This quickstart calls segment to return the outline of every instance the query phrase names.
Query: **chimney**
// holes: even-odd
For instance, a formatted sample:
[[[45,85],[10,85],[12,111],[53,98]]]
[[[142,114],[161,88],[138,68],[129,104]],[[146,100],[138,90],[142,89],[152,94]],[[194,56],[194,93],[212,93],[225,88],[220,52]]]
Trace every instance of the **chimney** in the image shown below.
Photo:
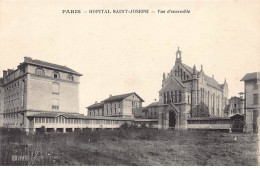
[[[110,93],[109,98],[112,97],[112,93],[111,95]]]
[[[8,75],[9,75],[15,70],[11,69],[6,70],[8,71]]]
[[[99,102],[95,101],[95,105],[96,104]]]
[[[24,62],[28,62],[32,61],[32,58],[30,57],[25,56],[24,58]]]
[[[214,75],[212,75],[212,79],[214,79]]]
[[[3,70],[3,77],[4,79],[7,75],[7,71],[5,70]]]

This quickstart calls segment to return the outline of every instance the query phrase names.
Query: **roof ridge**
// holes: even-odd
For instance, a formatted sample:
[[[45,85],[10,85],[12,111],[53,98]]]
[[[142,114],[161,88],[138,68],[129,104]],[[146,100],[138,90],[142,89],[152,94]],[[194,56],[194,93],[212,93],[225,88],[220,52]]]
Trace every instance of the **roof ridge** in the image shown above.
[[[64,65],[62,65],[54,63],[41,60],[37,59],[33,59],[31,58],[29,59],[25,59],[24,62],[19,65],[20,66],[25,63],[29,64],[33,64],[45,67],[50,67],[48,68],[56,69],[67,72],[74,74],[81,75],[79,76],[83,75],[78,72]]]

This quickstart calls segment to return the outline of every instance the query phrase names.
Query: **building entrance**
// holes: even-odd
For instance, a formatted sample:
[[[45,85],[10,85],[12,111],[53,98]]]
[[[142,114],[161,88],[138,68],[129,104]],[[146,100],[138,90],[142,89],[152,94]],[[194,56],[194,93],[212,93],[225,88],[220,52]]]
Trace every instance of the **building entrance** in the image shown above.
[[[169,127],[171,128],[175,128],[176,124],[176,115],[174,111],[172,110],[170,110],[169,113]]]

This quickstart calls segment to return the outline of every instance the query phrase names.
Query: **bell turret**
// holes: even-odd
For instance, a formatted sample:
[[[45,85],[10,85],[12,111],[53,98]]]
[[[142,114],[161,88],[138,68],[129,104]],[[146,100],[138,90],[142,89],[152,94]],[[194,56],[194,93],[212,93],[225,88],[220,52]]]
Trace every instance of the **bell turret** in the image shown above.
[[[179,46],[178,49],[176,52],[176,62],[180,62],[181,63],[182,62],[181,55],[182,52],[179,50]]]

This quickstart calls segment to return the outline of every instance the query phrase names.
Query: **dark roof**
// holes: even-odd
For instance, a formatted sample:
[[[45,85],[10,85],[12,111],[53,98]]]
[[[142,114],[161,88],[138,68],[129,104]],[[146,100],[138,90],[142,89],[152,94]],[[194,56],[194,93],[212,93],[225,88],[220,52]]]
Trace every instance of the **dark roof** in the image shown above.
[[[84,116],[83,114],[73,113],[57,113],[47,112],[45,113],[37,113],[28,115],[28,117],[53,117],[51,118],[57,117],[61,115],[66,117],[67,118],[83,118]]]
[[[100,102],[102,103],[96,103],[87,107],[88,108],[94,108],[103,107],[104,106],[104,102]]]
[[[246,81],[260,79],[260,72],[255,72],[251,73],[247,73],[240,81]]]
[[[246,115],[237,113],[235,114],[230,116],[229,118],[233,119],[232,118],[242,117],[242,118]]]
[[[219,89],[222,89],[220,84],[214,79],[208,76],[204,73],[205,77],[205,79],[207,82],[209,86]],[[193,73],[193,68],[192,68],[189,66],[183,63],[180,63],[191,73]],[[196,69],[196,73],[200,73],[197,71]]]
[[[228,117],[191,117],[193,118],[188,118],[188,120],[227,120],[231,118]]]
[[[54,70],[59,70],[70,73],[75,74],[81,76],[83,75],[65,66],[60,65],[56,64],[43,61],[35,59],[29,58],[30,57],[25,57],[25,58],[24,62],[19,65],[18,67],[22,65],[28,63],[26,64],[30,64],[44,67],[51,68],[56,69]]]
[[[91,119],[96,120],[94,119],[107,120],[118,120],[127,121],[128,120],[133,121],[136,119],[134,118],[127,118],[117,117],[113,117],[99,116],[84,116],[84,119]]]
[[[243,101],[245,99],[240,98],[236,96],[231,97],[229,100],[231,100],[235,99]]]
[[[136,119],[133,121],[140,122],[157,122],[159,120],[157,119]]]
[[[119,95],[112,96],[104,100],[104,102],[114,101],[121,100],[122,100],[132,95],[133,94],[135,94],[138,98],[139,96],[139,99],[143,102],[145,101],[138,95],[134,92],[133,92],[131,93],[130,93]]]
[[[193,68],[192,68],[189,66],[183,63],[181,63],[192,75],[193,71]],[[197,73],[198,73],[197,69],[196,72]]]
[[[159,105],[159,102],[154,102],[150,104],[146,107],[155,107]]]

